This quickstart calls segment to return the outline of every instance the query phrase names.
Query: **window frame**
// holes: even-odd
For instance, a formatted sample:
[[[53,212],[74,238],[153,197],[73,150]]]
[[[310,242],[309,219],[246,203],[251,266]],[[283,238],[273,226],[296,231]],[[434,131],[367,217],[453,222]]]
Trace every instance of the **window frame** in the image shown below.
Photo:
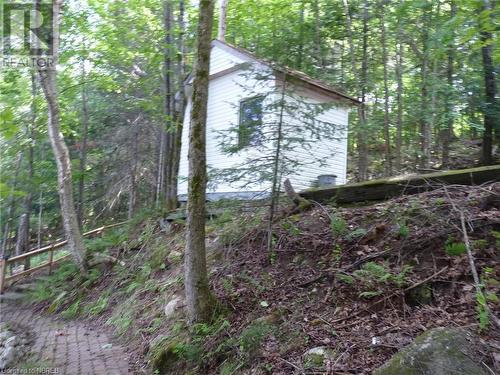
[[[253,96],[244,98],[239,101],[238,110],[238,148],[242,149],[249,146],[255,146],[262,143],[262,140],[256,144],[252,144],[252,136],[258,129],[258,128],[263,126],[263,118],[264,114],[263,105],[265,99],[265,95],[257,95]],[[255,101],[260,99],[260,124],[252,124],[251,129],[248,125],[248,123],[244,123],[244,118],[243,109],[244,103]]]

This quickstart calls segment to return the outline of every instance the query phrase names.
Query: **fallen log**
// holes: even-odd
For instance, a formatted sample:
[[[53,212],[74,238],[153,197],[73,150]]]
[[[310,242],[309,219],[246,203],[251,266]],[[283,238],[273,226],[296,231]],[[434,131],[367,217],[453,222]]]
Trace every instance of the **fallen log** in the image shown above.
[[[324,202],[332,200],[338,203],[351,203],[378,200],[384,200],[395,196],[416,194],[438,188],[443,185],[479,185],[488,182],[500,181],[500,165],[490,166],[459,170],[440,172],[414,176],[375,180],[352,184],[311,189],[306,190],[299,193],[301,197],[319,202]]]

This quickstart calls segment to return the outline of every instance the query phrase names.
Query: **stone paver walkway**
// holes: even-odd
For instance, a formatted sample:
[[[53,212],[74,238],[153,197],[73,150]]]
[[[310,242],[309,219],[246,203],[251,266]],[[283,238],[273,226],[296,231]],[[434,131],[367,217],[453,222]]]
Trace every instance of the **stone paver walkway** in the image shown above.
[[[33,345],[31,349],[34,356],[30,363],[34,365],[40,364],[41,371],[50,368],[53,372],[38,372],[62,375],[118,375],[129,374],[128,357],[125,353],[123,347],[111,342],[106,334],[84,326],[81,322],[64,321],[36,313],[29,308],[14,302],[0,303],[0,321],[11,321],[31,330],[35,337]]]

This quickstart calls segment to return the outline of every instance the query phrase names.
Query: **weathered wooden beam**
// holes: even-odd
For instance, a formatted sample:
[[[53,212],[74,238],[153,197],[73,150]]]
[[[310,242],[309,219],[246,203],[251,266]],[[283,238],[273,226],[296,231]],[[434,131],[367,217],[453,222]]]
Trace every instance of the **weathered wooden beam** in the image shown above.
[[[353,184],[311,189],[306,190],[299,193],[304,198],[320,202],[323,202],[332,200],[338,203],[351,203],[378,200],[382,200],[401,195],[417,194],[426,191],[435,189],[444,184],[449,185],[455,184],[460,185],[477,185],[489,182],[500,181],[500,165],[490,166],[441,172],[405,177],[375,180]]]

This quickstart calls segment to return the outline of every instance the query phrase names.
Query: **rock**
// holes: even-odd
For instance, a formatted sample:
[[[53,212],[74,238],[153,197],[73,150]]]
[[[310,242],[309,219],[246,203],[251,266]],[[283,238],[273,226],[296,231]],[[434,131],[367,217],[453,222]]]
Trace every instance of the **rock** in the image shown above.
[[[180,307],[182,304],[182,300],[180,297],[174,296],[174,298],[168,302],[164,309],[165,314],[167,318],[171,318],[175,313],[178,307]]]
[[[9,346],[4,349],[0,354],[0,370],[3,370],[9,367],[13,364],[13,363],[16,358],[16,352],[13,346]]]
[[[314,367],[316,368],[325,366],[327,361],[334,357],[334,352],[330,348],[323,346],[317,347],[310,349],[303,354],[303,360],[305,368],[310,368]]]
[[[5,344],[5,347],[12,347],[16,346],[19,342],[18,337],[16,336],[12,336],[5,340],[4,346]]]
[[[483,360],[481,351],[485,352],[481,347],[479,340],[472,334],[464,330],[452,328],[436,328],[427,331],[420,335],[409,345],[401,350],[396,354],[386,363],[378,369],[374,371],[373,375],[453,375],[458,374],[485,375],[489,374],[481,363]]]
[[[7,330],[0,332],[0,342],[3,343],[7,340],[14,335],[11,331]]]

